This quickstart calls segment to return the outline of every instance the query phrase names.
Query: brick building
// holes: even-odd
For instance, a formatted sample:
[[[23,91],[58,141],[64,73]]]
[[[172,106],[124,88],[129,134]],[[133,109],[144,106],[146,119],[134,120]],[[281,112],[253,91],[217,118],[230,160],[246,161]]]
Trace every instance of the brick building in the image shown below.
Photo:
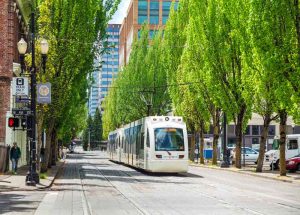
[[[129,58],[131,51],[133,42],[135,37],[138,36],[141,28],[144,23],[149,23],[149,35],[151,39],[157,30],[163,29],[168,19],[172,3],[174,1],[174,6],[176,10],[178,5],[178,0],[136,0],[132,0],[127,11],[127,15],[124,20],[120,29],[119,59],[119,66],[122,67],[129,62]]]
[[[12,77],[16,76],[20,73],[19,56],[17,48],[17,42],[20,40],[21,36],[26,37],[28,30],[27,24],[31,5],[31,0],[0,0],[0,172],[4,172],[7,158],[7,145],[11,145],[11,141],[16,141],[16,139],[12,140],[12,136],[16,138],[21,135],[24,140],[19,141],[19,146],[26,142],[26,136],[24,137],[24,132],[18,132],[14,133],[7,128],[7,117],[10,115],[13,102],[11,94],[11,83]],[[24,160],[25,152],[21,160]]]

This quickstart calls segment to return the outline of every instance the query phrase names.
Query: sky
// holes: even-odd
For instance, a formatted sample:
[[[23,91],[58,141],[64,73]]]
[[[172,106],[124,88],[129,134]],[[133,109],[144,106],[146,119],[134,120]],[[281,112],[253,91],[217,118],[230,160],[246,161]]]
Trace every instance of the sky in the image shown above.
[[[131,0],[122,0],[120,4],[119,5],[118,9],[112,18],[113,19],[108,22],[111,24],[122,24],[123,20],[126,15],[127,11],[128,8]]]

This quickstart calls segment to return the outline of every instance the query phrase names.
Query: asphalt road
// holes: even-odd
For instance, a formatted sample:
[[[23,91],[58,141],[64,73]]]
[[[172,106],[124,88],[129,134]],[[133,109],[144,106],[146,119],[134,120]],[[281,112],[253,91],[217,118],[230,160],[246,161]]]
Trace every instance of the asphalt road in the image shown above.
[[[3,199],[0,193],[0,212],[15,214],[60,214],[64,215],[73,214],[159,214],[263,214],[300,214],[300,184],[284,182],[244,175],[239,173],[196,167],[190,167],[188,174],[147,174],[128,167],[110,162],[102,152],[84,152],[80,150],[77,154],[69,154],[63,170],[52,186],[51,190],[27,193],[14,193],[15,197],[10,198],[10,204],[14,207],[6,207],[5,211],[1,210]],[[18,206],[25,208],[23,212]]]

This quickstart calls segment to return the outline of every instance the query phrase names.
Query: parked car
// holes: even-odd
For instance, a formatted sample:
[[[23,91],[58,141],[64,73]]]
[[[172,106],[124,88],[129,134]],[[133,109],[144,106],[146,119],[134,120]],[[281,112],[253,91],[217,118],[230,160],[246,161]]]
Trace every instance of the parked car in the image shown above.
[[[297,155],[291,158],[286,160],[286,169],[292,171],[300,171],[300,154]]]
[[[243,164],[244,160],[244,156],[245,158],[245,163],[255,163],[256,165],[258,157],[259,154],[260,153],[255,150],[249,147],[242,147],[241,150],[241,161]],[[232,152],[232,163],[235,163],[235,148]]]

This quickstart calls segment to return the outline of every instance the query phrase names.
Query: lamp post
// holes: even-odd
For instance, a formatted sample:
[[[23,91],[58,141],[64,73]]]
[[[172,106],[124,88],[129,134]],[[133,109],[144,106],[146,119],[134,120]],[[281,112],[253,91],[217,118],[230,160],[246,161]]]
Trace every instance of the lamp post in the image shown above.
[[[36,76],[35,53],[35,17],[34,13],[31,13],[31,56],[32,58],[30,70],[30,80],[31,78],[30,87],[30,94],[31,98],[30,102],[31,110],[31,115],[27,116],[28,124],[30,128],[27,133],[29,138],[30,144],[30,153],[29,170],[26,177],[26,184],[35,186],[36,183],[39,183],[39,176],[36,170],[36,145],[37,141],[36,134]],[[22,67],[20,68],[24,68],[24,56],[27,49],[27,45],[26,41],[22,38],[18,43],[18,50],[20,55],[20,59]],[[49,46],[46,40],[42,40],[41,45],[41,50],[43,61],[43,68],[45,71],[46,57],[47,53],[49,49]]]
[[[221,164],[221,168],[228,168],[229,166],[227,152],[227,119],[226,114],[227,113],[223,112],[223,160]]]

